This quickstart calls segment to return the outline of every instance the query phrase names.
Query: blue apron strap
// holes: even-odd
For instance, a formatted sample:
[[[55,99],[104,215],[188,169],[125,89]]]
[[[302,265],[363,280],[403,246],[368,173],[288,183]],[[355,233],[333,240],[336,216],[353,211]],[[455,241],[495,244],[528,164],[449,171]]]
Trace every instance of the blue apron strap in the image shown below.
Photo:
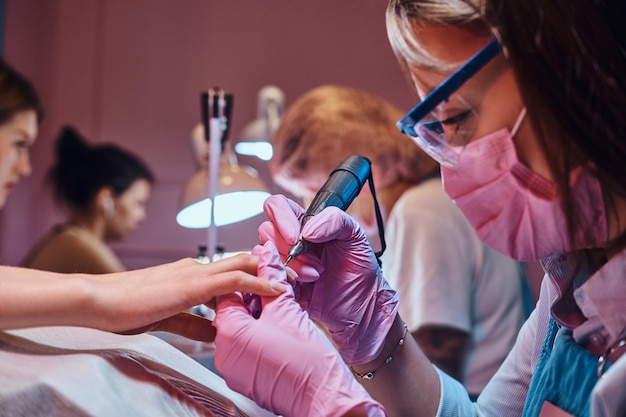
[[[523,414],[524,417],[538,417],[546,402],[574,416],[583,417],[588,417],[590,413],[591,393],[598,380],[598,357],[577,344],[573,339],[571,330],[564,328],[559,328],[555,320],[550,318],[548,329],[540,355],[530,383]]]
[[[524,318],[527,319],[530,315],[534,308],[534,300],[527,271],[527,267],[522,263],[518,263],[520,272],[519,271],[520,282],[522,293],[523,304],[524,312]]]

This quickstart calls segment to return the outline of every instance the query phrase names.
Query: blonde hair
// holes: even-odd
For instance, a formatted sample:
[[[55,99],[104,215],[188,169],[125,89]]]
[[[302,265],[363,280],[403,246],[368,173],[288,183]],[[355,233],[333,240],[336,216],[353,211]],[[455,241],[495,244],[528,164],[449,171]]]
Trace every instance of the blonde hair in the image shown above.
[[[407,72],[409,64],[429,69],[434,69],[442,71],[451,71],[457,68],[461,63],[441,61],[429,53],[414,36],[414,30],[420,26],[426,24],[461,27],[481,35],[490,35],[490,29],[483,19],[484,0],[390,0],[386,12],[386,22],[388,38],[392,48],[402,68]]]
[[[294,180],[315,178],[319,181],[325,180],[333,169],[345,158],[354,154],[362,155],[370,159],[385,183],[401,180],[416,183],[421,180],[425,166],[436,168],[436,164],[427,157],[412,140],[400,132],[395,124],[403,114],[400,110],[381,98],[360,90],[334,85],[326,85],[311,90],[299,98],[288,108],[278,129],[273,136],[274,155],[270,163],[270,171],[275,182],[287,190],[296,194]]]

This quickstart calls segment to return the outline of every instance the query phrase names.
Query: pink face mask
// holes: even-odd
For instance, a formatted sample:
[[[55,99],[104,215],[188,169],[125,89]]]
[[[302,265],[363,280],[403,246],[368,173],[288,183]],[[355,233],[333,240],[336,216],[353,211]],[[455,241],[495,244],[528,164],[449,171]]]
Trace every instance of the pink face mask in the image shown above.
[[[550,255],[559,254],[580,249],[604,246],[607,238],[607,225],[601,188],[597,179],[590,171],[588,166],[581,166],[571,171],[570,184],[577,205],[576,210],[582,217],[582,223],[587,228],[577,230],[573,240],[575,247],[570,247],[565,217],[555,184],[543,178],[518,161],[512,138],[524,115],[524,110],[511,134],[506,128],[467,144],[454,168],[441,167],[445,191],[453,200],[476,230],[479,237],[489,246],[517,260],[524,261],[538,260]]]

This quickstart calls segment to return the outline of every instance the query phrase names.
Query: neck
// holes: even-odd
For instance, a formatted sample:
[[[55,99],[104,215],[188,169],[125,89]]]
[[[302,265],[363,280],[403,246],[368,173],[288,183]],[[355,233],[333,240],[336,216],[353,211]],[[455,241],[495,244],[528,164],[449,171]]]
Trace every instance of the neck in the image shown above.
[[[68,223],[76,226],[80,228],[89,232],[104,242],[106,240],[105,236],[106,226],[106,220],[98,216],[90,215],[81,213],[73,212],[69,219]]]

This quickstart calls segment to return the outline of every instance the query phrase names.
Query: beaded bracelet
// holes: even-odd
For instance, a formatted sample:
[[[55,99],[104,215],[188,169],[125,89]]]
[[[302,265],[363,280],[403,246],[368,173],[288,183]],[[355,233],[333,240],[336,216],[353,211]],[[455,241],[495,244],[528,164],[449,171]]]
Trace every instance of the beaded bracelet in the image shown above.
[[[392,362],[393,358],[399,347],[403,345],[408,331],[408,326],[405,322],[403,325],[403,334],[398,343],[393,351],[385,360],[382,364],[375,369],[371,371],[364,373],[360,373],[355,371],[352,366],[350,368],[354,375],[361,379],[370,380],[375,376],[376,372],[382,368],[383,366]]]

